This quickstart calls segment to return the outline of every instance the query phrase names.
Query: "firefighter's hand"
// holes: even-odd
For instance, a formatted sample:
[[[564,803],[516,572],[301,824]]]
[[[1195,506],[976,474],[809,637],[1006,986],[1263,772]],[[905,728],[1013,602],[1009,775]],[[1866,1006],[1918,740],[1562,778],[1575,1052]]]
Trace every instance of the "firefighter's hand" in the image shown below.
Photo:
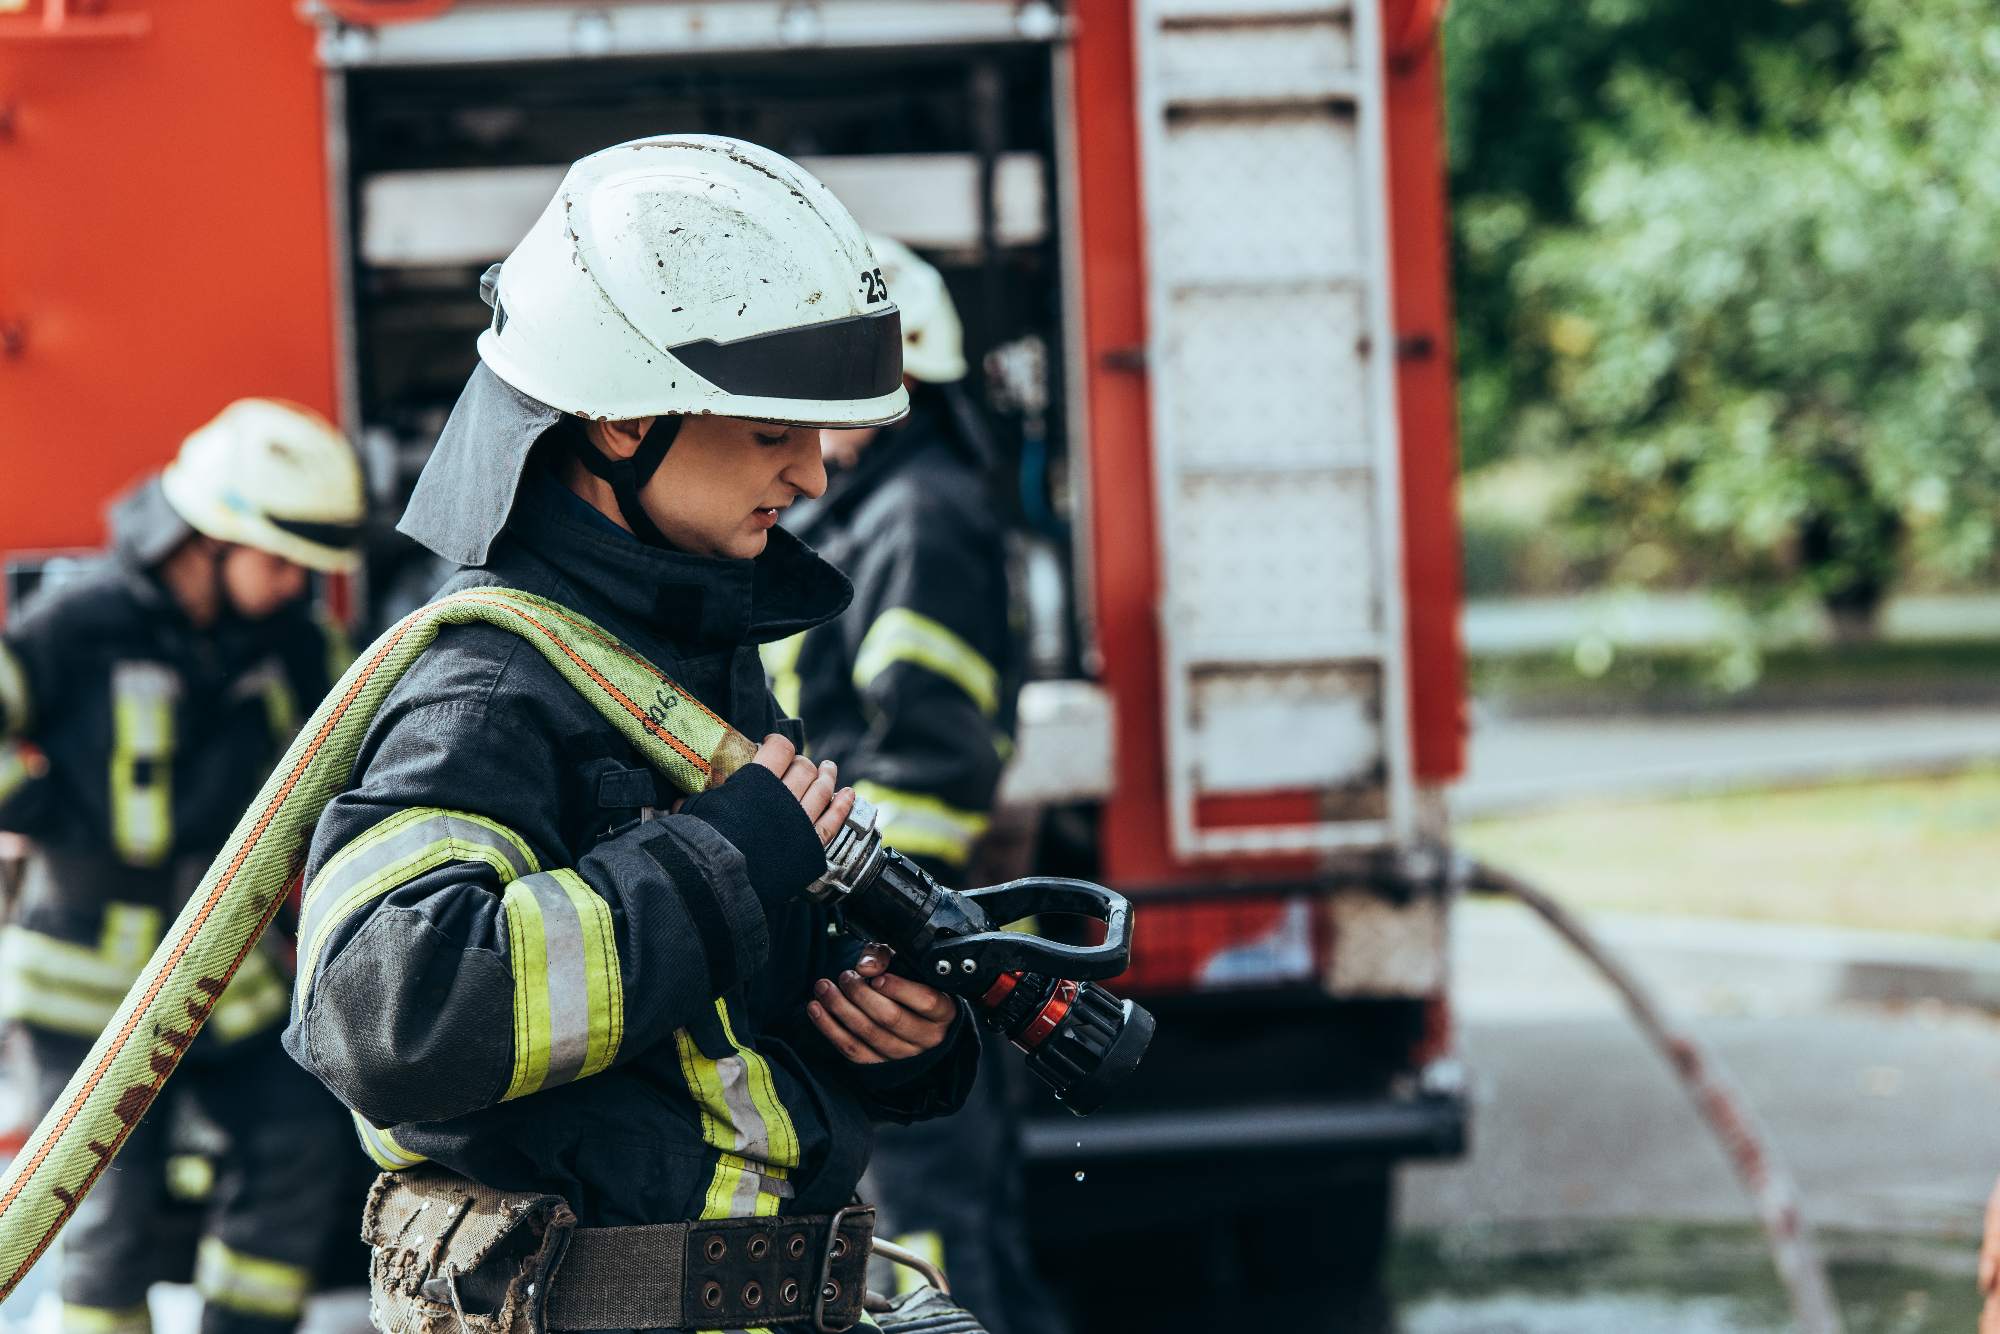
[[[878,946],[865,950],[855,969],[843,972],[836,982],[822,979],[815,984],[816,999],[807,1005],[813,1024],[851,1062],[868,1065],[912,1056],[936,1047],[949,1031],[958,1008],[951,997],[927,985],[887,973],[888,952]]]
[[[2000,1334],[2000,1183],[1997,1183],[1986,1209],[1984,1235],[1977,1268],[1977,1284],[1985,1299],[1977,1334]]]
[[[809,760],[798,755],[792,743],[782,735],[774,733],[766,737],[752,759],[776,775],[799,801],[824,846],[839,829],[852,809],[855,795],[851,788],[836,789],[837,769],[832,761],[824,761],[816,766]]]

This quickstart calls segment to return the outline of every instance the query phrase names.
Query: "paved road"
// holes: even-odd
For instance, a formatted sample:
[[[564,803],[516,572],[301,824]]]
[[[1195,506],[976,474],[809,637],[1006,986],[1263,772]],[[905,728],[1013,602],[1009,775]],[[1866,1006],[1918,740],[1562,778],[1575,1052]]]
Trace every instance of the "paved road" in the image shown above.
[[[1453,811],[1462,818],[1580,802],[1692,795],[1752,786],[1957,771],[1976,761],[2000,759],[2000,708],[1944,708],[1651,717],[1514,718],[1485,705],[1474,709],[1468,776],[1452,793]]]
[[[1809,1218],[1822,1226],[1946,1235],[1975,1234],[1986,1195],[2000,1169],[2000,1021],[1980,1011],[1928,1001],[1886,1005],[1843,1000],[1825,965],[1843,934],[1820,931],[1786,957],[1782,929],[1695,924],[1651,931],[1643,918],[1608,923],[1640,973],[1660,978],[1665,1001],[1717,1047],[1749,1093],[1800,1181]],[[1664,1065],[1592,976],[1518,907],[1474,902],[1460,911],[1456,940],[1457,1010],[1477,1103],[1472,1154],[1460,1165],[1406,1167],[1402,1177],[1402,1220],[1412,1227],[1552,1219],[1751,1219],[1751,1213],[1723,1157]],[[1969,962],[1963,942],[1938,942],[1941,977]],[[1914,970],[1923,941],[1903,940],[1903,966]],[[1867,954],[1868,934],[1850,933],[1860,954]]]

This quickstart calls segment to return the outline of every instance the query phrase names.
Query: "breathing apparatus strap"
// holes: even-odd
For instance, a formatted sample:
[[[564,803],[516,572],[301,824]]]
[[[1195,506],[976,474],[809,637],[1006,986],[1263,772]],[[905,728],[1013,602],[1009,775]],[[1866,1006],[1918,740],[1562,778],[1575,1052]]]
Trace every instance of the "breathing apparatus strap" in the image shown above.
[[[570,449],[588,471],[611,485],[619,510],[632,534],[645,544],[672,551],[672,546],[640,504],[639,491],[649,482],[676,437],[682,418],[676,414],[658,416],[631,458],[616,461],[608,457],[593,443],[581,418],[569,417],[567,438]]]

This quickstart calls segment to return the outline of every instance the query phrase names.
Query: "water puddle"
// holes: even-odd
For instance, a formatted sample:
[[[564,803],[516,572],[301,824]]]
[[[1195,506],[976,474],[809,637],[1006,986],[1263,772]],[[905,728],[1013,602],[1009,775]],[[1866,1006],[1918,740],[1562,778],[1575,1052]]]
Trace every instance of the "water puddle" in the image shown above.
[[[1787,1334],[1792,1327],[1782,1290],[1756,1229],[1731,1225],[1634,1223],[1478,1226],[1405,1235],[1397,1240],[1388,1277],[1399,1311],[1400,1334]],[[1823,1237],[1847,1334],[1963,1334],[1975,1327],[1980,1303],[1974,1285],[1977,1239],[1834,1233]]]

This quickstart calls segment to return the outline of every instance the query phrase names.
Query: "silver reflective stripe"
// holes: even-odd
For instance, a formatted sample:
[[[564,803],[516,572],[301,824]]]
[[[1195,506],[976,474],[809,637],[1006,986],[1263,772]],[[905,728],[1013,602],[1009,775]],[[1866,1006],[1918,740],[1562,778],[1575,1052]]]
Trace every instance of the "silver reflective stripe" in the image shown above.
[[[761,1111],[752,1098],[748,1083],[749,1073],[747,1064],[741,1056],[728,1056],[715,1062],[724,1101],[738,1134],[737,1153],[760,1162],[770,1157],[770,1134]]]
[[[577,910],[559,879],[546,873],[523,878],[519,886],[531,889],[541,910],[547,979],[550,1056],[543,1088],[570,1082],[580,1075],[589,1053],[590,1009],[584,936]]]
[[[368,885],[400,863],[417,857],[432,845],[452,841],[489,851],[513,869],[509,881],[532,872],[535,868],[519,847],[499,831],[479,821],[435,811],[376,838],[381,826],[362,835],[351,857],[338,858],[316,878],[307,897],[299,937],[301,944],[301,983],[305,982],[319,948],[321,931],[333,914],[343,915],[355,902],[350,892],[370,886],[379,894],[395,887],[391,884]]]

